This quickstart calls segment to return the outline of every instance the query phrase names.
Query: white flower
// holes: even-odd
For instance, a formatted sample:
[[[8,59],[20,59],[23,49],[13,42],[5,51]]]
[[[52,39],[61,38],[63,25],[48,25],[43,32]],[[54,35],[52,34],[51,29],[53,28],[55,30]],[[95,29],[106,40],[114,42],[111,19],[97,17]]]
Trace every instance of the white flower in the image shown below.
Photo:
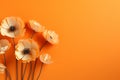
[[[6,17],[6,18],[2,20],[1,24],[0,31],[3,36],[5,36],[13,38],[17,37],[24,34],[25,30],[24,27],[25,27],[24,23],[21,18],[17,17]]]
[[[45,27],[41,25],[41,24],[34,20],[29,20],[29,22],[31,29],[32,29],[36,32],[43,32],[45,29]]]
[[[54,31],[50,30],[46,30],[43,32],[43,36],[46,40],[47,41],[52,44],[57,44],[59,42],[58,33],[57,35]]]
[[[24,63],[27,62],[33,61],[37,58],[39,54],[37,53],[39,53],[39,49],[38,45],[34,40],[30,39],[22,39],[24,40],[19,40],[19,41],[15,48],[16,48],[15,53],[17,60],[22,60]]]
[[[6,66],[4,64],[0,63],[0,73],[4,73],[5,72]]]
[[[1,39],[0,42],[0,54],[5,54],[5,52],[9,49],[11,45],[7,39]]]
[[[41,62],[45,64],[49,64],[53,63],[51,60],[51,56],[48,54],[41,54],[40,57],[39,57]]]

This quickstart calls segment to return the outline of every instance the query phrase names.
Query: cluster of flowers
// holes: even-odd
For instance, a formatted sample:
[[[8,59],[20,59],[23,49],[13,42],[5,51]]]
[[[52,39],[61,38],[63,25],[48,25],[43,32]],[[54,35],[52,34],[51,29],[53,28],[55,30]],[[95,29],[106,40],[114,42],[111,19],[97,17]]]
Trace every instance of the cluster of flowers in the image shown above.
[[[48,64],[52,63],[51,58],[51,56],[49,54],[45,53],[46,54],[41,54],[40,52],[42,49],[46,44],[47,43],[49,43],[53,45],[58,43],[59,41],[58,34],[57,34],[53,31],[52,30],[48,30],[38,22],[34,20],[29,20],[28,22],[29,26],[33,31],[34,32],[31,36],[30,38],[22,39],[18,40],[17,44],[15,44],[14,39],[15,38],[19,37],[20,36],[24,36],[27,28],[26,27],[25,23],[24,22],[21,18],[17,17],[7,17],[3,19],[0,26],[0,32],[2,36],[6,36],[12,39],[14,43],[13,42],[14,46],[13,45],[14,49],[14,53],[16,58],[16,61],[20,60],[21,61],[24,63],[28,63],[32,61],[36,61],[36,59],[38,59],[44,64]],[[5,59],[5,52],[9,50],[11,46],[11,42],[9,40],[5,39],[0,39],[0,53],[2,56],[3,54]],[[44,38],[45,42],[39,49],[39,47],[38,43],[33,39],[33,37],[35,33],[39,33],[42,34],[43,38]],[[0,63],[0,73],[5,73],[5,71],[7,75],[7,67],[6,62],[4,63]],[[23,76],[21,80],[25,79],[23,78]],[[18,79],[17,77],[16,80]]]

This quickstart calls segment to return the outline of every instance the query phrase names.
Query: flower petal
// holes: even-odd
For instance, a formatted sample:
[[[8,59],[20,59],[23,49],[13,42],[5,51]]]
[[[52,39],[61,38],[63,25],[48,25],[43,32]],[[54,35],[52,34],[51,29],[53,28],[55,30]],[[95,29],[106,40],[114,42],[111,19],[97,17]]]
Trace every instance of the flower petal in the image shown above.
[[[15,51],[15,55],[17,56],[18,60],[22,58],[23,58],[24,54],[23,56],[22,52],[18,51]]]

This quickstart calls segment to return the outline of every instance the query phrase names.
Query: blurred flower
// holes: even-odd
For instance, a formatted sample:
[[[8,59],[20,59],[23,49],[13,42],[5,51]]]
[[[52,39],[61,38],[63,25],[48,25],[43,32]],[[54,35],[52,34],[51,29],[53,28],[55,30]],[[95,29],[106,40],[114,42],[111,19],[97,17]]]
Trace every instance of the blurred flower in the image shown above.
[[[6,66],[4,64],[0,63],[0,73],[4,73],[5,72]]]
[[[17,17],[6,17],[6,18],[2,20],[0,30],[2,35],[5,36],[9,37],[14,38],[18,36],[23,35],[25,31],[24,27],[25,27],[24,23],[21,18]]]
[[[43,32],[45,30],[45,26],[44,28],[41,24],[34,20],[29,20],[29,22],[31,29],[32,29],[36,32]]]
[[[1,39],[0,42],[0,54],[5,54],[5,52],[9,49],[11,45],[7,39]]]
[[[39,57],[41,62],[45,64],[51,64],[52,63],[51,58],[52,57],[48,54],[41,54],[40,57]]]
[[[46,30],[43,32],[43,36],[46,40],[47,41],[52,44],[57,44],[59,41],[58,36],[59,35],[54,32],[55,31],[50,30]]]
[[[30,39],[22,39],[24,40],[19,40],[19,41],[15,48],[16,48],[15,53],[17,60],[21,60],[25,63],[28,62],[33,61],[38,57],[39,49],[38,45],[34,40]]]

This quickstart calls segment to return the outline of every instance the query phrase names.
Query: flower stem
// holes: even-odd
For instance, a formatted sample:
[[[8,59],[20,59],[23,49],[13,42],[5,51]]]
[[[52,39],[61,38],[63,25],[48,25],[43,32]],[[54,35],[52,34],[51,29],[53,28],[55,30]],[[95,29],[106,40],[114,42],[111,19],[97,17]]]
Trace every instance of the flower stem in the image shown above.
[[[11,80],[11,76],[8,70],[6,68],[7,73],[9,77],[9,80]]]
[[[4,60],[4,64],[6,67],[6,59],[5,54],[3,54]],[[7,70],[5,68],[5,80],[7,80]]]
[[[23,63],[21,61],[21,80],[22,80],[23,72]]]
[[[16,58],[16,80],[18,80],[18,62]]]
[[[36,58],[34,65],[32,76],[32,80],[34,80],[34,75],[36,67],[37,61],[37,60]]]
[[[25,73],[27,68],[27,64],[29,63],[26,63],[24,70],[22,77],[22,80],[24,80]],[[22,62],[22,64],[23,64],[23,63]]]
[[[33,31],[31,36],[31,40],[32,39],[35,33],[35,31]]]
[[[30,80],[30,78],[32,70],[32,62],[30,62],[30,68],[28,78],[27,80]]]
[[[42,50],[44,46],[48,43],[48,41],[44,41],[46,42],[41,46],[40,51]]]
[[[37,58],[35,61],[35,62],[32,75],[32,80],[34,80],[34,75],[36,67],[37,62]],[[41,46],[40,50],[40,52],[47,43],[47,41]]]
[[[16,58],[16,80],[18,80],[18,62]],[[12,38],[13,42],[14,52],[15,50],[15,43],[14,38]]]
[[[43,66],[43,64],[42,62],[41,67],[39,73],[36,80],[38,80],[41,74]]]

